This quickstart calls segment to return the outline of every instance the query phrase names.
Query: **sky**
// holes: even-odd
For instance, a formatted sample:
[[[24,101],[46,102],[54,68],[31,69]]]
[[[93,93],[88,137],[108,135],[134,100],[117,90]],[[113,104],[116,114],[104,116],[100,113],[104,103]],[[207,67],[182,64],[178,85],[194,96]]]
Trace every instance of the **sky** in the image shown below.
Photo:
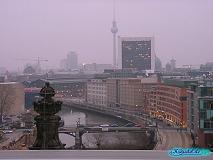
[[[113,9],[113,0],[0,0],[0,67],[5,67],[10,70],[20,69],[27,63],[35,63],[34,59],[38,57],[49,60],[41,63],[46,67],[58,67],[61,59],[65,58],[68,51],[75,51],[79,57],[79,63],[112,63],[112,34],[110,30],[112,25]],[[172,58],[176,59],[178,67],[185,64],[197,65],[207,62],[213,61],[213,0],[115,0],[116,15],[116,19],[118,27],[118,35],[134,37],[153,36],[155,40],[155,53],[160,58],[164,65]]]

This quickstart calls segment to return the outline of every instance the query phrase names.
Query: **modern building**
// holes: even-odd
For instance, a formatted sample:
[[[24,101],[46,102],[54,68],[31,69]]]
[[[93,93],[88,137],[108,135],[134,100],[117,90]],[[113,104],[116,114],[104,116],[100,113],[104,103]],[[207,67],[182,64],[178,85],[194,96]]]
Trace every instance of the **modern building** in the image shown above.
[[[118,37],[118,67],[123,69],[130,68],[135,69],[139,71],[146,70],[153,70],[154,72],[155,67],[155,63],[154,44],[154,38],[152,37]]]
[[[211,85],[206,84],[198,87],[198,96],[199,114],[199,123],[198,138],[198,143],[200,147],[209,147],[213,148],[213,83],[211,83]]]
[[[192,134],[193,136],[194,145],[198,145],[200,147],[206,148],[208,147],[213,148],[213,80],[204,80],[196,82],[198,83],[193,83],[190,87],[188,91],[188,98],[187,96],[188,102],[188,128]]]
[[[106,80],[104,79],[90,79],[92,80],[88,80],[87,85],[87,94],[86,99],[87,103],[100,106],[107,106],[107,93]]]
[[[187,106],[188,106],[187,113],[187,117],[188,125],[187,123],[188,130],[194,134],[195,136],[198,131],[199,127],[199,109],[198,105],[199,107],[198,100],[198,82],[196,83],[192,83],[190,86],[187,90],[187,104],[188,102]]]

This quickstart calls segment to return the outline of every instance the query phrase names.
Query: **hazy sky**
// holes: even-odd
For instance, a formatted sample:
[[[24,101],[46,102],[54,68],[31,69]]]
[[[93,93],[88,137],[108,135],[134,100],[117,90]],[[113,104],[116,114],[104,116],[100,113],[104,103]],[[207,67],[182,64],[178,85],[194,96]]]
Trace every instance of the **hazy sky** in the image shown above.
[[[93,62],[100,63],[112,63],[112,35],[110,31],[112,23],[112,0],[0,0],[0,67],[6,67],[9,69],[15,69],[30,61],[21,61],[16,59],[22,58],[27,59],[34,59],[38,57],[49,60],[49,62],[44,62],[46,66],[59,66],[60,59],[64,59],[69,51],[74,51],[78,53],[80,63],[89,63]],[[187,64],[198,64],[213,60],[213,0],[116,0],[116,18],[119,30],[118,35],[125,36],[155,36],[155,52],[164,64],[172,58],[176,58],[178,65]]]

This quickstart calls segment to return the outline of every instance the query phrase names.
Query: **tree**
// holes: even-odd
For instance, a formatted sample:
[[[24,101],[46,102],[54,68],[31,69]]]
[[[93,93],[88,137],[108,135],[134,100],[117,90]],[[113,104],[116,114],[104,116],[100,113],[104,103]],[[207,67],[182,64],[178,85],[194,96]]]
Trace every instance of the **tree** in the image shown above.
[[[93,136],[95,140],[95,143],[97,147],[97,149],[101,149],[101,145],[104,145],[102,144],[103,142],[103,137],[101,133],[96,133],[98,134],[94,134]]]
[[[10,85],[6,84],[1,84],[0,87],[0,124],[1,124],[3,119],[3,115],[8,112],[13,104],[14,100],[13,88]]]

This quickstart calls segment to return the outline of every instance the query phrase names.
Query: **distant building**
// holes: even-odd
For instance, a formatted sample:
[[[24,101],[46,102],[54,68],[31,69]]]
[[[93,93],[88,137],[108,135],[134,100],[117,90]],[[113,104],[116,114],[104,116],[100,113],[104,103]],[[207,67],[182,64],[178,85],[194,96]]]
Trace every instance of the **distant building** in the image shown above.
[[[156,57],[155,60],[155,71],[160,72],[162,71],[162,63],[159,57]]]
[[[62,59],[60,62],[60,69],[65,70],[67,70],[67,59]]]
[[[133,69],[106,69],[108,70],[104,70],[104,74],[105,73],[109,74],[109,77],[112,78],[137,78],[138,75],[140,75],[138,72]]]
[[[171,67],[171,71],[174,71],[176,68],[176,60],[175,59],[171,59],[170,62]]]
[[[2,75],[6,73],[7,69],[3,67],[0,67],[0,75]]]
[[[72,51],[68,53],[66,58],[61,60],[60,63],[60,69],[64,71],[72,71],[78,69],[78,55],[74,52]]]
[[[87,79],[83,79],[75,77],[76,78],[67,78],[43,79],[38,79],[27,84],[28,87],[26,88],[41,88],[46,84],[44,83],[49,82],[52,88],[53,87],[55,89],[56,93],[55,97],[61,97],[59,98],[65,97],[70,98],[74,97],[81,98],[85,98],[86,90],[86,85]],[[35,91],[33,90],[32,92],[34,93]]]
[[[34,102],[40,97],[40,93],[39,95],[41,88],[26,88],[24,89],[25,95],[25,108],[27,109],[31,109],[33,106],[33,102]]]
[[[168,62],[165,67],[166,72],[171,72],[172,70],[171,64]]]
[[[67,54],[66,65],[67,70],[71,70],[70,71],[74,69],[78,69],[78,55],[74,52],[73,51]]]
[[[135,69],[139,71],[144,70],[154,70],[155,68],[155,63],[154,44],[154,38],[152,37],[119,37],[118,40],[118,67],[123,69],[130,68]]]
[[[105,71],[103,70],[109,69],[113,69],[113,66],[110,64],[102,64],[93,63],[89,64],[83,64],[82,68],[84,73],[102,73]]]
[[[92,80],[88,80],[87,85],[87,103],[100,106],[107,106],[107,95],[106,80],[104,79],[90,79]]]
[[[53,80],[48,80],[48,81],[53,88],[55,89],[56,93],[56,97],[62,97],[71,98],[75,97],[78,98],[85,98],[86,94],[86,80],[82,79],[51,79]]]
[[[201,71],[213,71],[213,62],[207,62],[209,63],[203,64],[201,65],[200,68]]]

